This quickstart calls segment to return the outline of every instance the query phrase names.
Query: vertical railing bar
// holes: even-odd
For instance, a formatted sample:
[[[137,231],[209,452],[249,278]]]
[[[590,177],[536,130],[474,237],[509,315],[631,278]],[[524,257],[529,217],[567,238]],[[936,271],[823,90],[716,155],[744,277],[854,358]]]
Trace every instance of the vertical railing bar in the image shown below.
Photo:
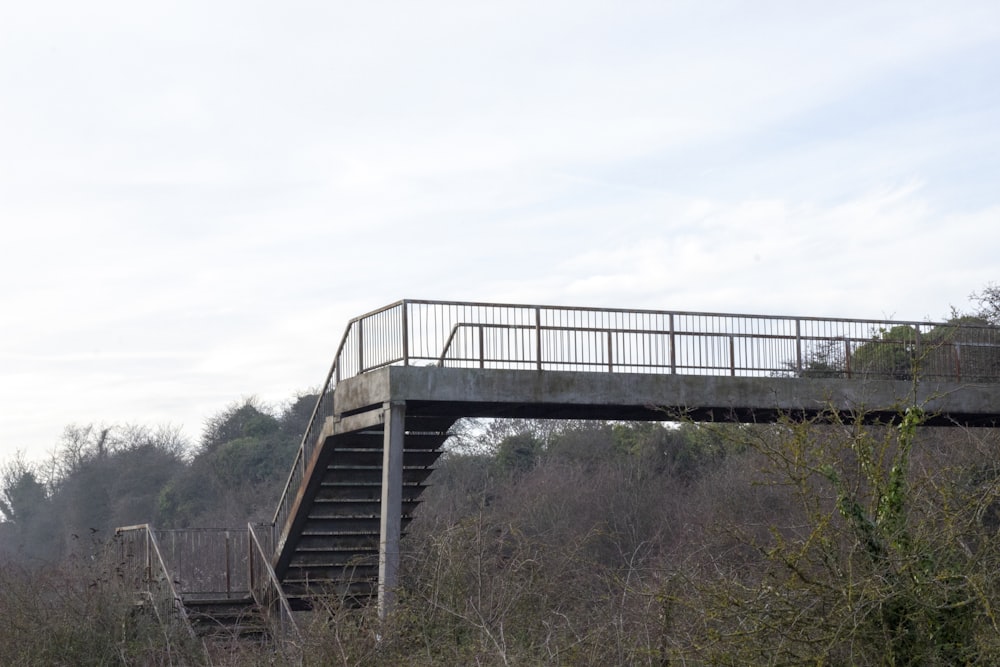
[[[356,346],[357,344],[357,357],[356,361],[358,365],[357,373],[360,374],[364,372],[364,358],[363,341],[364,337],[363,335],[364,319],[357,321]]]
[[[225,536],[225,574],[226,592],[227,598],[231,597],[231,575],[230,552],[230,535],[228,531],[226,531]]]
[[[735,343],[734,336],[729,336],[729,344],[730,366],[730,375],[735,377],[736,373]]]
[[[669,365],[671,374],[676,374],[676,352],[675,329],[675,323],[674,314],[671,312],[668,316],[669,326],[669,336],[668,340],[669,352]]]
[[[542,370],[542,357],[541,324],[540,318],[541,316],[541,309],[537,306],[535,309],[535,332],[536,344],[537,366],[537,370]]]
[[[846,376],[849,380],[852,376],[851,357],[851,349],[850,338],[846,337],[844,338],[845,352],[845,368]]]
[[[607,360],[608,372],[611,373],[613,372],[613,350],[612,335],[613,335],[611,330],[606,330],[607,348]]]

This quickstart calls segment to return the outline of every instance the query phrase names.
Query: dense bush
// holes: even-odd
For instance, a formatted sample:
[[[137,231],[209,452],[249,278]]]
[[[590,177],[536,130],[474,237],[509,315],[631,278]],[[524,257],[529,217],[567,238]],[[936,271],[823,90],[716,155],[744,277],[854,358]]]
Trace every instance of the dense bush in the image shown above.
[[[466,425],[464,439],[442,458],[405,539],[400,599],[387,620],[379,622],[374,608],[357,608],[339,599],[320,600],[318,612],[303,617],[302,659],[308,664],[548,664],[607,665],[832,663],[938,665],[1000,661],[994,612],[1000,597],[993,575],[1000,563],[996,530],[1000,513],[1000,473],[995,463],[996,432],[924,428],[915,410],[905,427],[791,422],[753,426],[525,422]],[[7,562],[0,571],[1,664],[196,664],[209,660],[201,645],[165,630],[118,585],[113,567],[90,558],[101,553],[87,532],[63,565],[31,568]],[[279,664],[296,661],[272,647],[251,643],[212,648],[211,664]]]

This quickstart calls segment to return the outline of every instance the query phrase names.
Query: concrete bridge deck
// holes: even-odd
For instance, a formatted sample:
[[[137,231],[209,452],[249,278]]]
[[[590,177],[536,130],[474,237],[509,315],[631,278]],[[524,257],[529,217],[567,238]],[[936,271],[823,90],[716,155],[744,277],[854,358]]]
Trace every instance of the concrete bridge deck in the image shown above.
[[[928,414],[928,425],[995,426],[1000,418],[1000,384],[872,379],[862,381],[824,378],[748,377],[598,373],[592,372],[465,369],[430,367],[388,366],[341,382],[335,394],[333,412],[347,430],[364,424],[362,413],[390,403],[405,403],[408,416],[626,420],[667,421],[685,418],[700,421],[771,422],[783,415],[808,418],[837,411],[846,421],[858,417],[871,421],[892,421],[909,405],[920,405]]]

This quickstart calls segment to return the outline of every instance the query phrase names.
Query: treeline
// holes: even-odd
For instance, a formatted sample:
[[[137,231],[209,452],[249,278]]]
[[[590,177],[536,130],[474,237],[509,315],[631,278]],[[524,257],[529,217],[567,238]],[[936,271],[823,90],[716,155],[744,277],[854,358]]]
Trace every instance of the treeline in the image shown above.
[[[924,427],[922,411],[913,406],[898,425],[864,426],[836,421],[764,425],[507,422],[478,435],[474,447],[445,457],[406,540],[404,589],[391,633],[382,629],[384,665],[399,660],[422,664],[850,664],[939,665],[1000,663],[998,624],[1000,548],[1000,466],[997,462],[998,432]],[[361,665],[377,654],[372,625],[339,636],[338,649]]]
[[[925,427],[920,409],[914,406],[893,425],[789,421],[768,425],[524,421],[462,422],[406,532],[399,602],[383,624],[372,608],[355,608],[348,599],[319,599],[320,613],[302,618],[305,665],[556,664],[564,665],[781,664],[929,665],[1000,664],[1000,634],[995,610],[1000,607],[1000,472],[998,431]],[[71,558],[69,564],[33,572],[0,565],[0,646],[0,663],[180,664],[199,662],[199,649],[134,616],[111,571]],[[264,466],[249,443],[280,432],[281,418],[244,403],[232,407],[216,425],[240,425],[233,431],[209,428],[195,456],[173,459],[177,475],[161,476],[160,493],[133,493],[160,513],[165,489],[212,465]],[[217,470],[205,497],[228,497],[239,526],[255,506],[269,514],[274,501],[251,498]],[[273,649],[254,643],[234,645],[215,664],[281,664]],[[291,453],[276,466],[283,477]]]
[[[0,471],[0,557],[24,563],[55,563],[72,553],[91,551],[107,542],[115,527],[149,522],[160,528],[200,526],[238,527],[250,520],[269,520],[315,402],[315,396],[300,395],[276,411],[251,398],[232,404],[207,421],[200,441],[192,446],[174,428],[135,425],[67,427],[54,453],[47,461],[31,463],[20,457],[6,463]]]

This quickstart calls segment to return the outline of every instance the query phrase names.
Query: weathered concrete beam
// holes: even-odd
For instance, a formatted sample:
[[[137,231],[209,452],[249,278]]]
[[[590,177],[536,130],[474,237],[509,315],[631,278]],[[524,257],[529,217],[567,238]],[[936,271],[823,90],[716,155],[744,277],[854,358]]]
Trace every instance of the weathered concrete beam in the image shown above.
[[[847,417],[863,414],[869,419],[890,419],[908,405],[919,405],[932,414],[932,423],[991,426],[1000,420],[1000,385],[878,380],[635,374],[556,371],[467,369],[390,366],[339,383],[335,397],[335,412],[340,415],[359,413],[390,401],[407,401],[408,412],[475,417],[536,417],[540,418],[669,420],[685,414],[692,418],[752,422],[770,421],[783,414],[811,416],[834,410]]]

